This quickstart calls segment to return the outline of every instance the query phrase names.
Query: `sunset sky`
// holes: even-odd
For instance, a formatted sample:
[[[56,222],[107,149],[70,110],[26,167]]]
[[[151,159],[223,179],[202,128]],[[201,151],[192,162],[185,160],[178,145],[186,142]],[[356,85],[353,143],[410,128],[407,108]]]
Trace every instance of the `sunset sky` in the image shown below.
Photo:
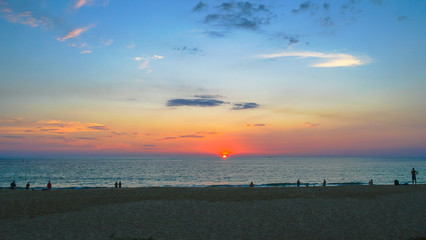
[[[39,154],[222,154],[290,155],[426,156],[426,1],[394,0],[298,1],[252,1],[132,0],[12,1],[0,0],[0,155]]]

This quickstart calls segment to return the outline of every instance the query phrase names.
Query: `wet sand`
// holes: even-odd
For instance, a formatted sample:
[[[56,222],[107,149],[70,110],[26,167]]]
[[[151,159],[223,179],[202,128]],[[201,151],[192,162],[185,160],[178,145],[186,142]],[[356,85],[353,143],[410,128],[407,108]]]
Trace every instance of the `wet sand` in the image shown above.
[[[122,188],[37,191],[0,189],[0,239],[109,239],[113,240],[136,239],[140,240],[152,237],[153,240],[168,239],[419,239],[426,238],[426,184],[415,186],[355,186],[292,188],[252,188],[222,187],[196,188]]]

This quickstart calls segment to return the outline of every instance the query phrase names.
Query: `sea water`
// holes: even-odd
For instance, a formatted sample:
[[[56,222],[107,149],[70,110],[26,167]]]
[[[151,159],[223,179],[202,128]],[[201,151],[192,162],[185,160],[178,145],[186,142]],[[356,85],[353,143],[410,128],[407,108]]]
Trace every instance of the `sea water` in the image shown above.
[[[195,187],[218,186],[248,186],[251,181],[257,186],[281,186],[291,187],[296,185],[296,182],[299,178],[302,185],[319,186],[325,178],[328,186],[345,185],[366,185],[371,178],[375,184],[390,185],[397,179],[402,184],[411,184],[411,171],[413,167],[419,172],[417,179],[419,183],[426,183],[426,158],[370,158],[348,157],[242,157],[232,156],[226,159],[218,157],[191,157],[106,157],[76,158],[0,158],[0,187],[7,188],[12,180],[15,180],[19,188],[24,188],[27,182],[31,183],[31,188],[40,189],[44,188],[49,180],[53,183],[53,188],[77,188],[114,187],[115,181],[121,181],[124,187]]]

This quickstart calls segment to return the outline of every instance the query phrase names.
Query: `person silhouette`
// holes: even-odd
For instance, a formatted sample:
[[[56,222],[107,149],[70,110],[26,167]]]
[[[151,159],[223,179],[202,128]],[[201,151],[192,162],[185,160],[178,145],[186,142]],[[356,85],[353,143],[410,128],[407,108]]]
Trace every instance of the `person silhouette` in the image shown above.
[[[297,187],[300,187],[300,180],[298,178],[297,183]]]
[[[418,170],[417,172],[413,167],[411,172],[412,178],[412,184],[417,184],[417,182],[416,175],[418,174]]]
[[[28,181],[26,185],[26,189],[27,191],[30,187],[30,183]]]
[[[325,187],[326,185],[326,180],[324,178],[322,186]]]
[[[249,186],[250,187],[254,187],[254,185],[252,181]]]
[[[50,180],[47,184],[47,188],[49,191],[52,187],[51,181]]]
[[[10,185],[10,188],[13,189],[17,188],[16,187],[16,184],[14,179]]]
[[[122,184],[120,180],[118,184],[119,188],[121,188]]]
[[[116,189],[118,186],[118,182],[116,181],[114,185]]]

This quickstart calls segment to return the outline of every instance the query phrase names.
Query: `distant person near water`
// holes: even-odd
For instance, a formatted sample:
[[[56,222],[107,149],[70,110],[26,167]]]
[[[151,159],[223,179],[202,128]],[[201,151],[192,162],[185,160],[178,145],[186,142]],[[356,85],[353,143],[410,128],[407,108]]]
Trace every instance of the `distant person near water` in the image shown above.
[[[50,180],[47,184],[47,188],[49,191],[52,187],[51,181]]]
[[[324,178],[322,186],[325,187],[326,185],[326,180]]]
[[[252,181],[249,186],[250,187],[254,187],[254,183]]]
[[[27,191],[30,187],[30,183],[28,181],[26,185],[26,189]]]
[[[417,172],[413,167],[411,172],[412,178],[412,184],[417,184],[417,182],[416,175],[418,174],[418,170]]]
[[[17,188],[16,187],[16,184],[14,179],[10,185],[10,188],[13,189]]]
[[[118,186],[118,182],[116,181],[114,185],[116,189]]]
[[[373,184],[373,179],[370,179],[368,183],[368,185],[372,186]]]
[[[119,188],[121,188],[122,184],[120,180],[118,184]]]
[[[300,180],[298,178],[297,183],[297,187],[300,187]]]

